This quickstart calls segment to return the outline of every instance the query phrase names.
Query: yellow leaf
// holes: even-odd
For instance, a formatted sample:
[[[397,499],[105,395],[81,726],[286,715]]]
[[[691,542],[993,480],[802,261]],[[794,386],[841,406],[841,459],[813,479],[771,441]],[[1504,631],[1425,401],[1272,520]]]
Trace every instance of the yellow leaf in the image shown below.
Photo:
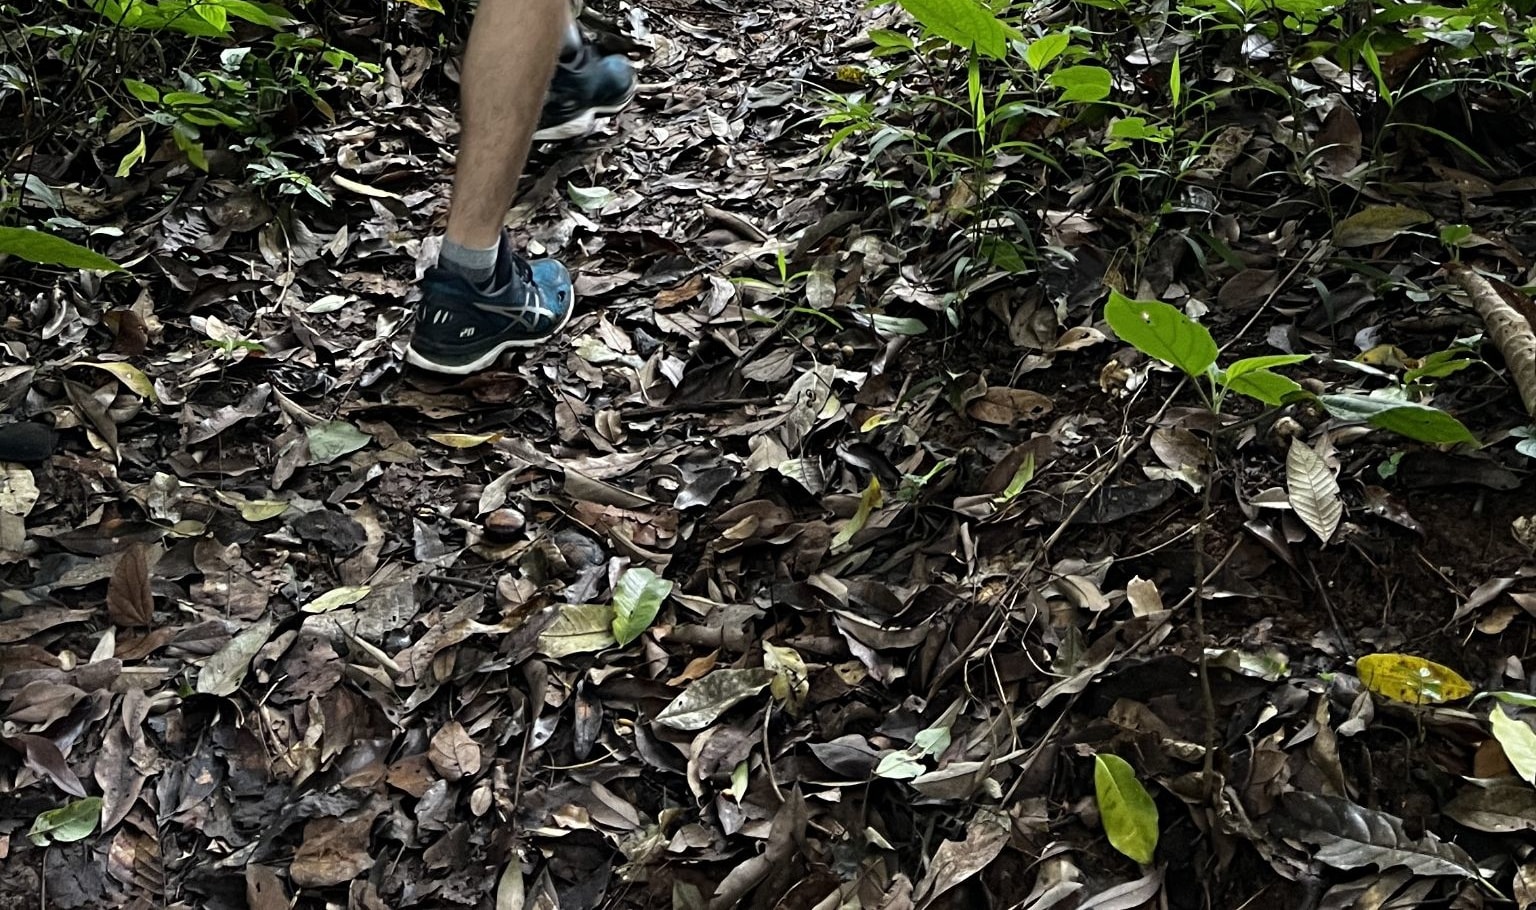
[[[1411,704],[1436,704],[1462,699],[1474,691],[1472,684],[1450,668],[1416,656],[1401,654],[1372,654],[1361,657],[1356,663],[1360,679],[1367,689],[1375,694],[1390,700]]]
[[[289,503],[276,500],[248,500],[241,496],[223,491],[215,491],[218,498],[237,509],[240,513],[243,520],[253,523],[265,521],[283,514],[289,507]]]
[[[371,593],[371,586],[365,585],[339,587],[329,591],[306,604],[301,608],[303,612],[316,614],[329,612],[333,610],[359,602]]]
[[[141,370],[125,362],[106,362],[100,363],[86,362],[75,365],[93,367],[111,373],[128,389],[141,397],[154,401],[158,401],[152,382]]]
[[[445,12],[440,0],[408,0],[406,1],[423,8],[441,14]]]
[[[504,436],[499,433],[482,434],[437,433],[428,435],[429,439],[445,446],[453,448],[469,448],[501,440]]]
[[[869,484],[862,493],[860,502],[855,514],[833,539],[831,547],[835,551],[847,545],[866,525],[873,510],[879,508],[883,502],[879,480],[875,477],[871,477]]]

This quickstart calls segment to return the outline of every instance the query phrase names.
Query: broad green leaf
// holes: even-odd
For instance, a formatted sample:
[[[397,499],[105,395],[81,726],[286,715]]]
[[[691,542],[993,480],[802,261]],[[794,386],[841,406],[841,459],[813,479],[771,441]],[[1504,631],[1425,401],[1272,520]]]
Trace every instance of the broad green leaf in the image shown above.
[[[127,362],[81,362],[76,366],[93,367],[111,373],[128,389],[143,398],[153,401],[159,401],[151,380],[140,370]]]
[[[1404,384],[1410,384],[1426,378],[1443,378],[1482,362],[1469,352],[1460,350],[1448,350],[1433,353],[1420,360],[1418,366],[1405,372],[1403,379]]]
[[[13,255],[33,263],[99,271],[123,271],[122,267],[108,258],[80,245],[45,232],[23,228],[0,227],[0,255]]]
[[[929,31],[958,45],[995,59],[1002,59],[1007,54],[1007,41],[1016,33],[984,6],[974,0],[899,0],[901,6]]]
[[[327,464],[343,456],[362,449],[372,441],[372,437],[360,431],[345,421],[335,420],[306,429],[306,434],[312,464]]]
[[[855,514],[832,539],[831,546],[834,551],[848,545],[854,536],[864,529],[873,510],[880,507],[883,501],[878,478],[872,476],[861,496],[860,502]]]
[[[45,811],[38,815],[27,835],[35,846],[46,847],[52,842],[65,843],[79,841],[90,835],[96,828],[100,820],[103,803],[102,797],[88,797],[71,801],[61,808]]]
[[[1292,365],[1310,360],[1310,355],[1302,354],[1289,354],[1287,355],[1271,355],[1245,358],[1234,362],[1225,369],[1225,373],[1229,381],[1242,375],[1260,370],[1268,370],[1274,367]]]
[[[372,590],[371,586],[365,585],[354,585],[335,588],[316,598],[303,606],[301,610],[307,613],[320,614],[358,603],[370,594]]]
[[[1070,36],[1064,32],[1057,32],[1042,37],[1030,43],[1024,54],[1026,64],[1032,69],[1038,72],[1043,70],[1066,50],[1070,44]]]
[[[274,622],[269,616],[237,634],[217,652],[210,656],[199,671],[196,683],[196,690],[201,693],[228,697],[238,690],[250,666],[250,662],[267,642],[275,626]]]
[[[157,104],[160,100],[160,92],[154,87],[137,79],[123,78],[123,85],[133,97],[147,104]]]
[[[773,681],[774,672],[765,668],[717,670],[702,678],[691,682],[686,689],[656,716],[656,723],[686,731],[698,730],[707,726],[733,706],[759,693]]]
[[[946,726],[931,727],[918,732],[914,737],[913,745],[925,755],[937,756],[949,748],[952,738],[950,727]]]
[[[1159,820],[1156,805],[1128,762],[1112,754],[1095,755],[1095,791],[1102,823],[1111,845],[1121,853],[1144,865],[1152,863],[1159,835]]]
[[[1536,783],[1536,732],[1525,722],[1509,716],[1502,707],[1494,706],[1489,713],[1493,733],[1511,764],[1521,778],[1530,783]]]
[[[1234,379],[1229,372],[1226,376],[1225,386],[1231,391],[1259,401],[1272,407],[1277,407],[1288,402],[1293,397],[1302,392],[1301,386],[1289,378],[1267,370],[1260,369],[1241,374]]]
[[[1217,360],[1218,348],[1208,330],[1171,305],[1157,301],[1132,300],[1111,289],[1110,299],[1105,308],[1105,319],[1121,339],[1146,354],[1175,367],[1194,377],[1202,375]]]
[[[651,570],[644,568],[629,568],[621,575],[614,589],[612,632],[619,646],[627,646],[649,627],[654,620],[662,604],[673,588],[673,584],[659,577]]]
[[[1381,429],[1386,429],[1417,441],[1435,444],[1465,443],[1480,446],[1480,441],[1467,428],[1451,415],[1439,409],[1417,403],[1379,399],[1356,395],[1335,394],[1320,396],[1318,400],[1332,416],[1345,420],[1364,422]]]
[[[1109,96],[1112,84],[1112,77],[1109,71],[1103,67],[1087,65],[1077,65],[1058,70],[1050,75],[1047,80],[1048,84],[1063,90],[1060,101],[1091,103],[1101,101]]]
[[[1390,700],[1410,704],[1437,704],[1461,699],[1473,693],[1473,686],[1456,672],[1445,666],[1416,656],[1394,653],[1377,653],[1363,656],[1355,662],[1362,684],[1373,693]]]
[[[614,610],[610,604],[568,604],[561,607],[560,614],[538,637],[538,650],[554,659],[577,653],[597,652],[616,643],[613,636]]]

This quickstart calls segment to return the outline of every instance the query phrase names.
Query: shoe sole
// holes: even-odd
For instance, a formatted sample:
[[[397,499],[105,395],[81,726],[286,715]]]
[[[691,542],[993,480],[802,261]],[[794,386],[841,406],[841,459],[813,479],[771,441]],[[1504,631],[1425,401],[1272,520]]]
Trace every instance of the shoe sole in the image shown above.
[[[637,85],[620,101],[613,104],[588,108],[571,120],[534,132],[532,139],[536,141],[557,141],[581,138],[592,132],[599,117],[614,115],[622,111],[635,98]]]
[[[418,353],[414,348],[408,345],[405,357],[407,363],[426,371],[448,375],[465,376],[481,371],[495,364],[500,357],[511,350],[534,347],[546,342],[560,333],[568,323],[577,305],[576,293],[573,286],[571,292],[571,302],[560,322],[545,337],[528,339],[515,339],[502,342],[483,355],[465,364],[446,364],[438,362]]]

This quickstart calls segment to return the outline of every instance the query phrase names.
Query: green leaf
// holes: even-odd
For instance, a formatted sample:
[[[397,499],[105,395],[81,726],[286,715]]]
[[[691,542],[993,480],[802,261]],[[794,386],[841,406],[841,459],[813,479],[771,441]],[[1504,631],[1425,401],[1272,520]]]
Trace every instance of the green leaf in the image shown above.
[[[67,267],[100,271],[123,271],[122,267],[108,258],[80,245],[45,232],[23,228],[0,227],[0,255],[13,255],[30,262],[51,265],[62,265]]]
[[[1394,205],[1368,207],[1338,223],[1333,230],[1333,243],[1342,248],[1350,248],[1375,244],[1392,240],[1413,226],[1433,220],[1428,213],[1407,206]]]
[[[306,434],[312,464],[327,464],[343,456],[362,449],[372,441],[372,437],[360,431],[345,421],[330,421],[307,429]]]
[[[902,780],[909,780],[921,776],[927,769],[919,763],[911,752],[906,750],[890,752],[883,756],[874,771],[875,776],[887,779]]]
[[[144,133],[141,129],[138,133],[138,141],[135,147],[122,158],[114,175],[119,178],[127,177],[131,172],[134,166],[144,159],[148,150]]]
[[[1026,64],[1036,72],[1041,71],[1063,53],[1070,44],[1070,36],[1064,32],[1057,32],[1042,37],[1030,43],[1024,54]]]
[[[1302,354],[1291,354],[1289,355],[1273,355],[1245,358],[1232,363],[1225,370],[1228,381],[1248,373],[1260,370],[1268,370],[1273,367],[1291,365],[1310,360],[1310,355]]]
[[[1499,705],[1491,709],[1489,717],[1494,735],[1517,774],[1527,782],[1536,783],[1536,732],[1526,722],[1510,717]]]
[[[615,588],[613,600],[614,614],[612,625],[612,633],[619,646],[626,646],[648,628],[655,618],[661,605],[673,588],[673,584],[659,577],[647,568],[630,568],[622,574]]]
[[[137,79],[123,78],[123,85],[133,97],[147,104],[157,104],[160,100],[160,92],[154,87]]]
[[[1234,378],[1228,370],[1225,385],[1231,391],[1259,401],[1271,407],[1277,407],[1286,403],[1302,391],[1301,386],[1289,378],[1265,369],[1260,369],[1241,374]]]
[[[444,13],[444,8],[439,0],[406,0],[414,5],[440,14]]]
[[[1052,86],[1063,89],[1060,101],[1091,103],[1101,101],[1109,96],[1112,84],[1111,73],[1103,67],[1086,65],[1079,65],[1064,68],[1053,73],[1048,77],[1047,82]]]
[[[1007,42],[1015,32],[975,0],[899,0],[901,6],[929,31],[957,45],[996,59],[1002,59],[1007,51]]]
[[[1172,62],[1169,77],[1169,83],[1170,97],[1173,107],[1177,110],[1181,102],[1182,90],[1181,58],[1180,53],[1176,51],[1175,56]]]
[[[1001,504],[1010,502],[1017,497],[1034,477],[1036,467],[1034,451],[1027,453],[1020,463],[1013,476],[1003,492],[994,498],[994,502]]]
[[[1192,377],[1203,375],[1217,358],[1218,348],[1210,333],[1175,307],[1162,302],[1130,300],[1112,289],[1105,310],[1105,318],[1119,337],[1147,355],[1176,367]]]
[[[1386,400],[1354,395],[1335,394],[1320,396],[1318,400],[1331,415],[1339,419],[1363,422],[1381,429],[1385,429],[1414,440],[1434,444],[1465,443],[1480,446],[1480,441],[1460,421],[1440,409],[1416,403]]]
[[[35,846],[46,847],[52,842],[64,843],[82,840],[93,832],[100,821],[103,802],[102,797],[88,797],[81,799],[73,800],[60,808],[39,813],[27,836]]]
[[[873,43],[882,48],[889,48],[909,50],[915,49],[915,45],[911,37],[902,32],[886,29],[874,29],[869,32],[869,37]]]
[[[1152,863],[1159,834],[1157,809],[1152,798],[1127,762],[1112,754],[1095,755],[1095,789],[1101,820],[1111,845],[1121,853],[1144,865]]]

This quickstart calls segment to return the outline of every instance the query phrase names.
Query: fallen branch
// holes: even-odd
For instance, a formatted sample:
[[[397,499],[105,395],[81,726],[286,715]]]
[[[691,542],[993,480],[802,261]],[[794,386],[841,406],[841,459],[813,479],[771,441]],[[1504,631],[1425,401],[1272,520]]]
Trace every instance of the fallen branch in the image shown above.
[[[1536,306],[1518,290],[1501,281],[1490,281],[1465,264],[1458,262],[1448,265],[1447,271],[1467,295],[1487,328],[1490,339],[1506,361],[1509,376],[1519,391],[1527,413],[1536,418],[1536,338],[1532,327],[1536,317]]]

